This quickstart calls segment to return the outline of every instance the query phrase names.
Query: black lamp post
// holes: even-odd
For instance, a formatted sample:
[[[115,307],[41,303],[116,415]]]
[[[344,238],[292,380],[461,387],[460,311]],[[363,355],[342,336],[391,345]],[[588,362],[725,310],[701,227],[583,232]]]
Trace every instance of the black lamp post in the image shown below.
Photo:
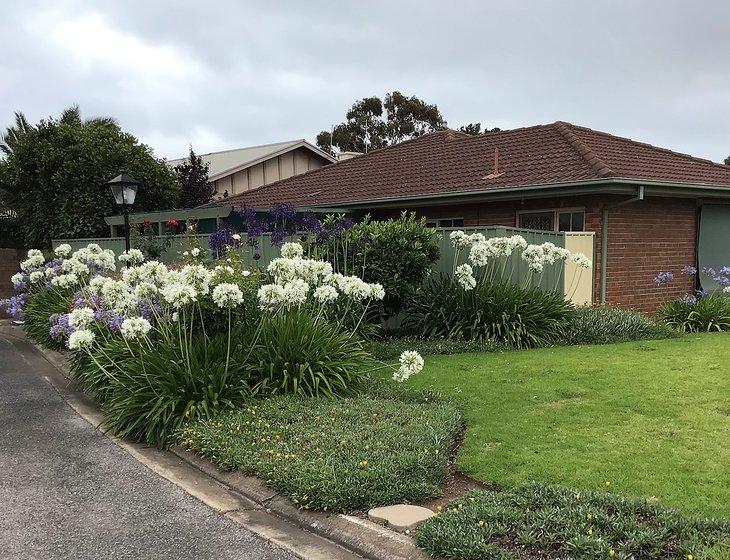
[[[125,238],[125,246],[127,253],[130,249],[130,234],[128,213],[131,206],[134,203],[137,191],[141,183],[140,183],[124,171],[120,171],[120,174],[107,183],[110,187],[117,205],[121,206],[124,218]]]

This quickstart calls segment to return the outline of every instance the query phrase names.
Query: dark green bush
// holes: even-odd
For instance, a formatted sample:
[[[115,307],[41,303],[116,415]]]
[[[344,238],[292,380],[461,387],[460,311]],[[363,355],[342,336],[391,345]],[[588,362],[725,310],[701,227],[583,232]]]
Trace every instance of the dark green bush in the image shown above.
[[[560,332],[555,343],[559,345],[594,344],[606,344],[638,340],[669,338],[676,335],[668,326],[659,323],[647,316],[633,310],[608,307],[581,307],[576,309],[575,315]]]
[[[71,307],[72,289],[50,288],[30,295],[23,309],[25,317],[24,329],[30,338],[44,347],[56,350],[62,348],[62,343],[50,337],[49,332],[51,325],[50,317],[56,314],[67,313]]]
[[[447,509],[421,526],[415,536],[417,544],[433,555],[450,560],[472,560],[512,558],[566,558],[592,560],[608,558],[638,559],[722,558],[720,550],[730,545],[730,521],[688,518],[673,510],[646,500],[626,498],[603,492],[585,492],[560,486],[530,483],[505,492],[478,491],[452,502]]]
[[[336,512],[360,510],[379,505],[428,499],[440,495],[441,485],[447,474],[447,460],[462,425],[459,414],[450,404],[426,402],[406,402],[363,395],[356,398],[335,399],[307,398],[289,396],[266,399],[234,412],[222,414],[212,420],[192,423],[179,430],[179,441],[185,447],[210,458],[221,467],[259,476],[268,484],[285,493],[299,506]]]
[[[194,336],[188,352],[183,353],[177,345],[159,343],[134,349],[136,358],[128,358],[117,366],[107,370],[107,375],[111,380],[111,387],[104,389],[105,398],[104,405],[105,423],[116,435],[159,446],[167,445],[171,434],[187,420],[208,419],[220,410],[234,408],[242,404],[250,395],[245,369],[241,363],[232,361],[227,374],[225,368],[227,336],[219,336],[209,339],[203,336]],[[250,341],[243,332],[233,334],[238,345],[245,345]],[[91,387],[101,385],[90,380]]]
[[[289,393],[310,396],[332,396],[350,394],[356,389],[362,373],[373,366],[372,360],[361,344],[357,337],[346,331],[342,331],[328,321],[316,321],[314,317],[304,310],[290,310],[263,319],[259,335],[243,359],[256,392],[267,394]]]
[[[442,275],[425,285],[416,295],[406,321],[408,326],[417,330],[422,338],[439,338],[453,340],[489,340],[506,344],[515,348],[525,348],[546,345],[556,338],[565,324],[575,316],[574,306],[565,300],[561,293],[554,291],[545,292],[536,287],[525,289],[518,285],[506,283],[491,283],[480,280],[473,290],[465,291],[448,276]]]
[[[681,332],[697,332],[726,331],[730,330],[730,297],[718,294],[698,298],[694,300],[690,299],[678,299],[667,302],[659,308],[659,315],[662,321],[671,327]]]

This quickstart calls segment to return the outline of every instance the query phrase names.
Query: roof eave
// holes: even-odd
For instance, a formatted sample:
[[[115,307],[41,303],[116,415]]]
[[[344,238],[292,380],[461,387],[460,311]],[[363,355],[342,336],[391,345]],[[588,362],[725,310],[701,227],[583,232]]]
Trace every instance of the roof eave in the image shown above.
[[[146,220],[153,222],[162,222],[170,220],[182,220],[195,219],[218,218],[228,217],[233,209],[232,205],[219,205],[217,206],[211,206],[172,210],[153,212],[145,212],[130,214],[129,219],[130,223],[140,223]],[[125,222],[123,215],[105,216],[105,222],[109,225],[121,225]]]
[[[397,207],[410,207],[441,204],[448,202],[457,202],[466,199],[471,201],[486,200],[508,200],[518,198],[544,198],[548,190],[550,196],[571,196],[591,194],[633,194],[636,186],[643,186],[648,189],[646,194],[656,196],[682,196],[720,198],[730,198],[730,185],[726,186],[698,183],[686,183],[651,181],[627,178],[605,178],[581,181],[483,189],[464,191],[453,191],[445,193],[425,194],[400,197],[387,197],[349,202],[339,201],[331,203],[343,207],[358,209],[399,206]],[[599,193],[595,191],[595,186],[603,186]]]

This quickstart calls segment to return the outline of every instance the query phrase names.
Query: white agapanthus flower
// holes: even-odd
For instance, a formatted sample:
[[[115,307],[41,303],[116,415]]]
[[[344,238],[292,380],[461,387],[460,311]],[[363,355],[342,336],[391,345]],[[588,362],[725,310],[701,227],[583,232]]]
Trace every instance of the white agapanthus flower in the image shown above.
[[[199,293],[203,295],[207,294],[210,288],[210,284],[213,275],[211,273],[207,268],[202,265],[186,265],[181,271],[184,282],[189,284]]]
[[[463,288],[466,291],[472,290],[476,285],[476,281],[473,275],[473,271],[472,267],[468,264],[462,264],[456,268],[454,275],[458,282]]]
[[[45,262],[42,252],[36,249],[32,249],[28,251],[28,258],[20,263],[20,267],[23,272],[29,272],[43,265]]]
[[[212,301],[220,308],[226,308],[230,309],[240,305],[243,301],[243,294],[240,288],[236,284],[228,283],[221,283],[214,288],[212,294]]]
[[[301,258],[303,255],[303,248],[301,244],[297,242],[287,242],[282,245],[281,250],[281,256],[284,258],[294,259],[295,258]]]
[[[150,298],[154,296],[159,292],[158,287],[154,284],[150,282],[141,282],[135,287],[134,292],[135,296],[139,299],[146,299]]]
[[[133,265],[138,265],[143,263],[145,259],[144,255],[140,249],[133,248],[128,251],[122,252],[118,257],[119,262],[126,263]]]
[[[75,309],[68,315],[68,322],[69,326],[75,329],[84,329],[94,322],[94,310],[89,307],[85,307],[81,308]]]
[[[471,248],[469,254],[469,259],[472,264],[477,267],[486,266],[488,263],[490,258],[493,257],[492,247],[485,242],[476,242]]]
[[[372,283],[368,285],[369,293],[369,298],[379,301],[385,298],[385,291],[381,283]]]
[[[107,282],[112,281],[110,278],[102,276],[94,276],[90,281],[88,286],[89,290],[93,294],[98,295],[102,295],[105,286]]]
[[[215,275],[226,274],[232,274],[235,272],[234,271],[233,267],[225,265],[216,265],[213,271],[214,276]]]
[[[71,253],[72,249],[71,245],[67,244],[60,244],[54,251],[55,256],[60,258],[64,258],[68,257]]]
[[[297,277],[298,271],[301,267],[297,260],[288,258],[280,257],[272,260],[267,267],[267,272],[272,275],[276,283],[283,284]]]
[[[55,277],[51,279],[51,285],[57,287],[71,287],[76,285],[79,283],[79,279],[77,275],[72,273],[67,274],[62,274]]]
[[[399,359],[400,365],[398,370],[393,375],[393,380],[397,382],[404,382],[410,377],[422,371],[424,364],[424,360],[418,352],[410,350],[402,353]]]
[[[25,281],[25,275],[21,273],[15,273],[11,278],[11,282],[16,289],[19,289],[24,285]]]
[[[62,273],[72,273],[78,276],[82,276],[89,273],[90,271],[88,266],[79,260],[75,258],[70,258],[63,261],[61,265],[60,269]]]
[[[583,253],[575,253],[571,255],[571,259],[581,268],[585,269],[589,269],[592,265],[591,260],[586,257]]]
[[[730,286],[725,286],[723,289],[723,293],[730,293]]]
[[[38,270],[34,271],[29,274],[29,279],[31,283],[36,284],[37,284],[45,280],[46,276],[44,272],[45,271]],[[46,270],[50,270],[52,269],[48,269]]]
[[[334,286],[327,285],[323,285],[318,287],[314,290],[313,296],[315,300],[322,304],[329,303],[336,300],[338,298],[339,294],[337,290]]]
[[[179,282],[174,282],[167,285],[160,290],[160,292],[164,300],[175,308],[179,308],[194,302],[197,301],[198,293],[193,287],[187,284]]]
[[[142,317],[131,317],[123,320],[120,329],[121,335],[127,340],[137,340],[145,338],[148,334],[152,327],[149,321]]]
[[[486,241],[486,237],[482,233],[478,232],[471,234],[468,237],[468,243],[471,245],[478,243],[482,243]]]
[[[458,230],[451,232],[449,237],[453,247],[457,249],[461,249],[465,248],[470,245],[469,237],[464,231]]]
[[[263,308],[271,308],[280,305],[284,299],[284,287],[278,284],[267,284],[260,287],[257,294],[260,304]]]
[[[251,271],[247,270],[243,270],[241,273],[241,274],[243,277],[247,277],[251,275]],[[232,267],[227,267],[230,268]]]
[[[359,278],[352,276],[343,277],[341,284],[341,290],[346,296],[355,301],[361,301],[370,297],[370,288],[368,284]]]
[[[231,235],[231,237],[234,241],[239,242],[241,241],[241,235],[237,233],[235,233]]]
[[[148,261],[140,266],[139,269],[140,280],[160,284],[167,281],[169,274],[169,272],[166,266],[158,261]]]
[[[284,284],[283,289],[283,300],[286,305],[300,305],[305,302],[310,289],[310,285],[302,279],[296,278]]]
[[[198,257],[200,254],[200,249],[196,247],[193,247],[190,252],[191,256],[196,257]]]
[[[126,268],[122,271],[122,277],[123,281],[132,286],[136,285],[143,280],[142,276],[143,276],[141,267],[133,266],[132,267]]]
[[[509,238],[510,244],[514,250],[524,250],[528,245],[526,241],[523,236],[519,235],[514,235]]]
[[[70,335],[67,343],[70,350],[88,349],[93,343],[95,339],[95,335],[92,331],[85,329],[81,329],[73,332]]]

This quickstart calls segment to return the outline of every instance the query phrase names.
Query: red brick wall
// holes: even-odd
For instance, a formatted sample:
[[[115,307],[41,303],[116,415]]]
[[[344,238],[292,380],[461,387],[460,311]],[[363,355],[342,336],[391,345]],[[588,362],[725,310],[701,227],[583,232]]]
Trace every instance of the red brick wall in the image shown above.
[[[609,248],[606,302],[611,305],[634,308],[641,311],[652,312],[663,302],[690,292],[694,288],[692,280],[680,274],[682,267],[688,264],[696,264],[697,206],[695,199],[647,198],[647,199],[609,210]],[[519,210],[581,207],[585,209],[585,230],[596,232],[594,254],[594,302],[600,303],[600,267],[602,209],[630,197],[615,195],[601,195],[471,204],[416,208],[417,215],[429,218],[463,217],[467,226],[516,226],[516,217]],[[661,271],[672,271],[676,277],[673,283],[657,288],[653,283],[654,276]],[[396,217],[401,211],[395,210],[375,214],[379,217]]]
[[[7,248],[0,248],[0,299],[5,299],[15,294],[12,284],[10,280],[11,276],[19,271],[19,264],[25,257],[26,252],[22,250],[11,249]],[[4,311],[0,311],[0,318],[5,318],[6,315]]]

